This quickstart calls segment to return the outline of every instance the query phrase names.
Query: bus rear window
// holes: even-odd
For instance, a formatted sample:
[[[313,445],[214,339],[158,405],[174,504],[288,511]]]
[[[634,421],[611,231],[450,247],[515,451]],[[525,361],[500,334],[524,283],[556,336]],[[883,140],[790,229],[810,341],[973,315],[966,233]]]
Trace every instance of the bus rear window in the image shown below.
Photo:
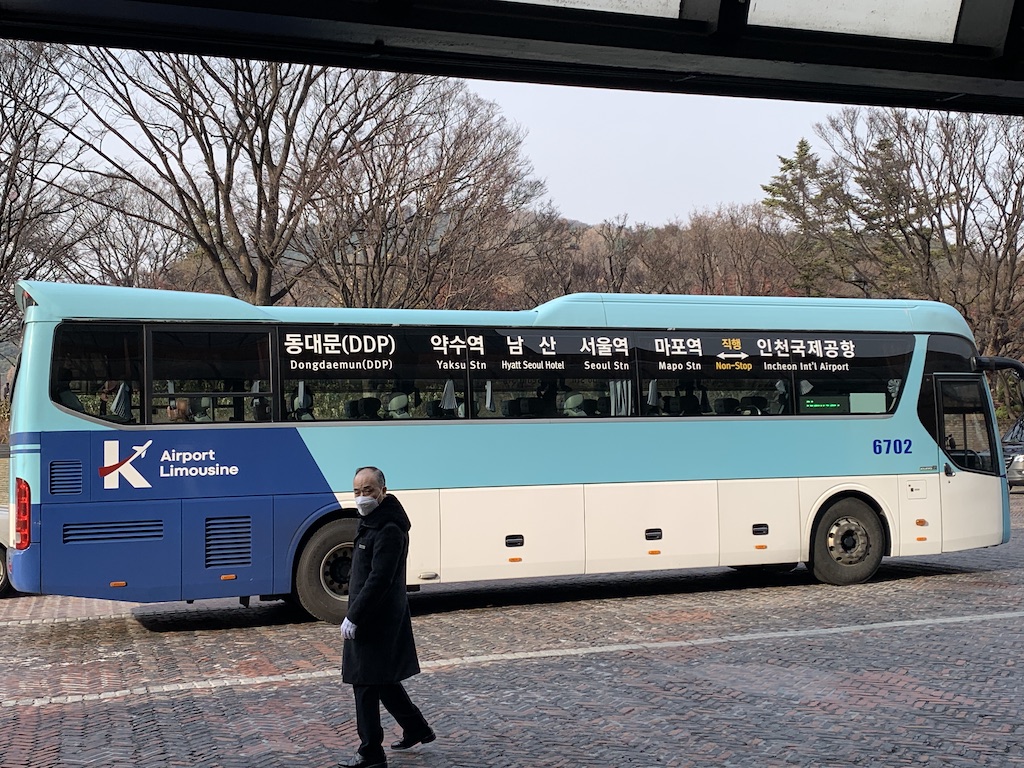
[[[55,331],[54,352],[51,373],[51,400],[69,410],[118,423],[135,423],[140,421],[141,369],[141,328],[122,325],[64,323]]]

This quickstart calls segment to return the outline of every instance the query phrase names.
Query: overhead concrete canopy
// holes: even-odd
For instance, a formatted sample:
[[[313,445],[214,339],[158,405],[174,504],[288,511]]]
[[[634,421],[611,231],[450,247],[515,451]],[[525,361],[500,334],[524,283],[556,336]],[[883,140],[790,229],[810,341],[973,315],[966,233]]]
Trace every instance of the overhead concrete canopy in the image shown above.
[[[105,46],[164,50],[482,78],[643,90],[1024,114],[1024,0],[0,0],[0,33],[8,37]]]

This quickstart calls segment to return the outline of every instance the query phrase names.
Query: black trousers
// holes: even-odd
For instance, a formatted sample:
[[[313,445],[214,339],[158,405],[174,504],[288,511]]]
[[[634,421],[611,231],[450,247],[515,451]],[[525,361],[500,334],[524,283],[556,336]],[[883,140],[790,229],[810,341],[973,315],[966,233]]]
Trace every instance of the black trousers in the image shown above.
[[[429,729],[429,725],[419,709],[413,704],[401,683],[371,685],[353,685],[356,710],[357,731],[361,742],[358,751],[361,756],[370,759],[384,759],[383,736],[380,714],[381,703],[394,718],[406,734],[412,735],[423,734]]]

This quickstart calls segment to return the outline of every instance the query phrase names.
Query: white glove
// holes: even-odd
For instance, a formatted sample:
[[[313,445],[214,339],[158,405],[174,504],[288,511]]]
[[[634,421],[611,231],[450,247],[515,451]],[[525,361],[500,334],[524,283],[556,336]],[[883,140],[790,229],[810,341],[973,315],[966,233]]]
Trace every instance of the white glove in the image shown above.
[[[344,639],[354,639],[356,632],[356,625],[350,622],[348,618],[345,618],[341,626],[341,632]]]

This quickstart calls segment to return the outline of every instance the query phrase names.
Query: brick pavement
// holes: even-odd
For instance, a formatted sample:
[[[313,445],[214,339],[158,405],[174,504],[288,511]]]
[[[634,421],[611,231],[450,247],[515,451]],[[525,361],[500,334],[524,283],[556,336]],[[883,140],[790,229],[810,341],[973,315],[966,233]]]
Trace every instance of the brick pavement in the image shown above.
[[[438,586],[410,596],[424,673],[410,681],[410,690],[436,726],[438,741],[391,758],[394,768],[561,766],[1024,766],[1024,494],[1014,494],[1015,539],[1004,547],[914,560],[886,561],[873,583],[848,587],[819,586],[801,569],[762,587],[751,577],[722,569],[629,577],[596,577],[532,583]],[[355,743],[350,690],[340,682],[338,628],[302,619],[281,603],[244,608],[227,601],[145,606],[57,597],[22,597],[0,601],[0,764],[3,768],[200,766],[214,768],[330,766]]]

